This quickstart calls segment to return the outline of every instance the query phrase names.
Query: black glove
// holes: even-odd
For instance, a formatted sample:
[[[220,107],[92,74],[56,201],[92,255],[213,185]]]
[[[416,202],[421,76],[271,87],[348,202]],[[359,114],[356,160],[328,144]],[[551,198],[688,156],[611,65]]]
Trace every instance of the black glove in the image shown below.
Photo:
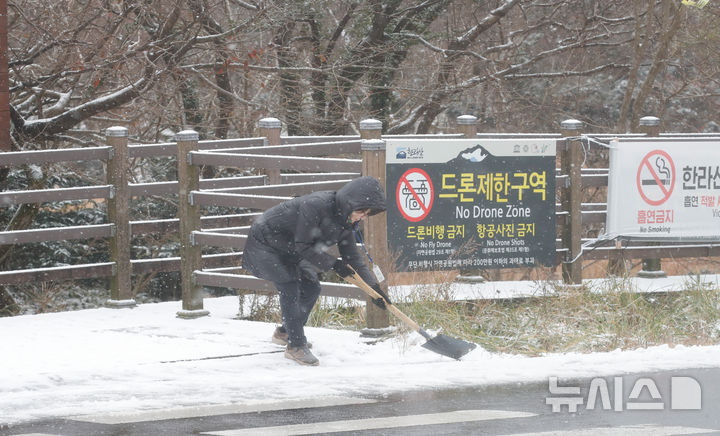
[[[339,259],[334,262],[332,269],[341,277],[344,278],[353,275],[353,271],[349,268],[347,264],[342,261],[342,260]]]
[[[381,288],[379,284],[374,284],[376,285],[371,286],[372,289],[382,296],[382,298],[376,298],[371,300],[374,304],[382,309],[386,309],[386,304],[392,304],[392,303],[389,297]]]

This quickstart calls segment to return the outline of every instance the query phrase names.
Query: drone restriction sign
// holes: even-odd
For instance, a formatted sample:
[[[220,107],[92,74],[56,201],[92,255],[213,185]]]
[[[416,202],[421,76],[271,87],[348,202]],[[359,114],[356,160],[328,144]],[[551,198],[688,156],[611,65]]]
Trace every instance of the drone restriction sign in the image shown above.
[[[413,168],[408,170],[401,176],[397,185],[396,194],[396,201],[398,209],[403,217],[409,221],[416,222],[423,220],[429,213],[432,207],[433,201],[433,187],[431,179],[425,171],[419,168]]]
[[[657,206],[664,203],[670,198],[675,184],[676,174],[674,163],[669,154],[661,150],[654,150],[645,155],[641,162],[637,172],[637,184],[638,192],[645,202],[653,206]]]

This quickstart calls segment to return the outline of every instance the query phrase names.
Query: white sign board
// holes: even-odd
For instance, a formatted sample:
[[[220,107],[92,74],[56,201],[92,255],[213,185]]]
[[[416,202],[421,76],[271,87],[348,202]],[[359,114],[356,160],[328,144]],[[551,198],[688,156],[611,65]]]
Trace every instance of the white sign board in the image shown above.
[[[720,240],[720,141],[715,140],[649,139],[635,139],[611,142],[606,233],[610,236],[628,239],[692,241],[703,240]]]

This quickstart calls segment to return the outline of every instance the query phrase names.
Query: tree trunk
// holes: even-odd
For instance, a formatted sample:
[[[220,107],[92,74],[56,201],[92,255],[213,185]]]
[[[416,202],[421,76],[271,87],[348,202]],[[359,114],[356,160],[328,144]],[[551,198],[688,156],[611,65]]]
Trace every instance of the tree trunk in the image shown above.
[[[662,34],[659,45],[646,79],[643,83],[637,97],[632,105],[631,124],[631,129],[636,129],[639,123],[639,119],[646,114],[642,112],[648,97],[658,75],[665,66],[667,61],[670,49],[670,44],[680,28],[680,23],[684,21],[683,18],[685,14],[673,4],[672,0],[663,0],[663,28],[669,29]]]
[[[646,22],[644,35],[642,35],[642,28],[638,2],[634,3],[635,7],[634,13],[635,21],[634,57],[632,66],[628,74],[627,84],[616,128],[617,132],[627,132],[629,129],[630,111],[636,86],[638,81],[638,73],[648,44],[653,14],[652,15],[653,0],[648,0],[649,5],[646,14],[647,22]]]

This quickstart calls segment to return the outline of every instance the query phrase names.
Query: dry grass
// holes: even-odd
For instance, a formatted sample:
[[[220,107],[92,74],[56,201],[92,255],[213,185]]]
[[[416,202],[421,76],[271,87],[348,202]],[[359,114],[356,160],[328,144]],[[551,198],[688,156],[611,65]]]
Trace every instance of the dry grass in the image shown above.
[[[413,294],[394,302],[401,310],[426,329],[474,342],[490,351],[529,355],[560,352],[586,352],[636,348],[663,344],[703,345],[720,343],[720,291],[716,283],[703,283],[698,275],[688,275],[683,287],[686,291],[666,293],[635,293],[629,280],[605,281],[604,288],[556,288],[551,296],[507,300],[456,301],[451,290],[451,275],[443,273],[442,277],[429,284],[415,286]],[[322,298],[311,315],[308,325],[344,329],[359,330],[365,327],[364,307],[357,302],[331,298]],[[248,318],[277,323],[280,318],[276,297],[254,297],[261,299]],[[396,318],[391,317],[391,322],[403,329]]]
[[[475,342],[492,351],[530,355],[557,352],[585,352],[635,348],[663,344],[678,345],[717,344],[720,340],[720,292],[714,284],[704,283],[689,277],[684,292],[645,294],[633,292],[628,283],[620,280],[609,289],[576,288],[558,289],[555,296],[511,300],[464,302],[434,301],[431,294],[423,300],[402,305],[402,309],[420,324],[430,328],[443,330],[447,334]],[[438,298],[447,292],[439,290]]]

